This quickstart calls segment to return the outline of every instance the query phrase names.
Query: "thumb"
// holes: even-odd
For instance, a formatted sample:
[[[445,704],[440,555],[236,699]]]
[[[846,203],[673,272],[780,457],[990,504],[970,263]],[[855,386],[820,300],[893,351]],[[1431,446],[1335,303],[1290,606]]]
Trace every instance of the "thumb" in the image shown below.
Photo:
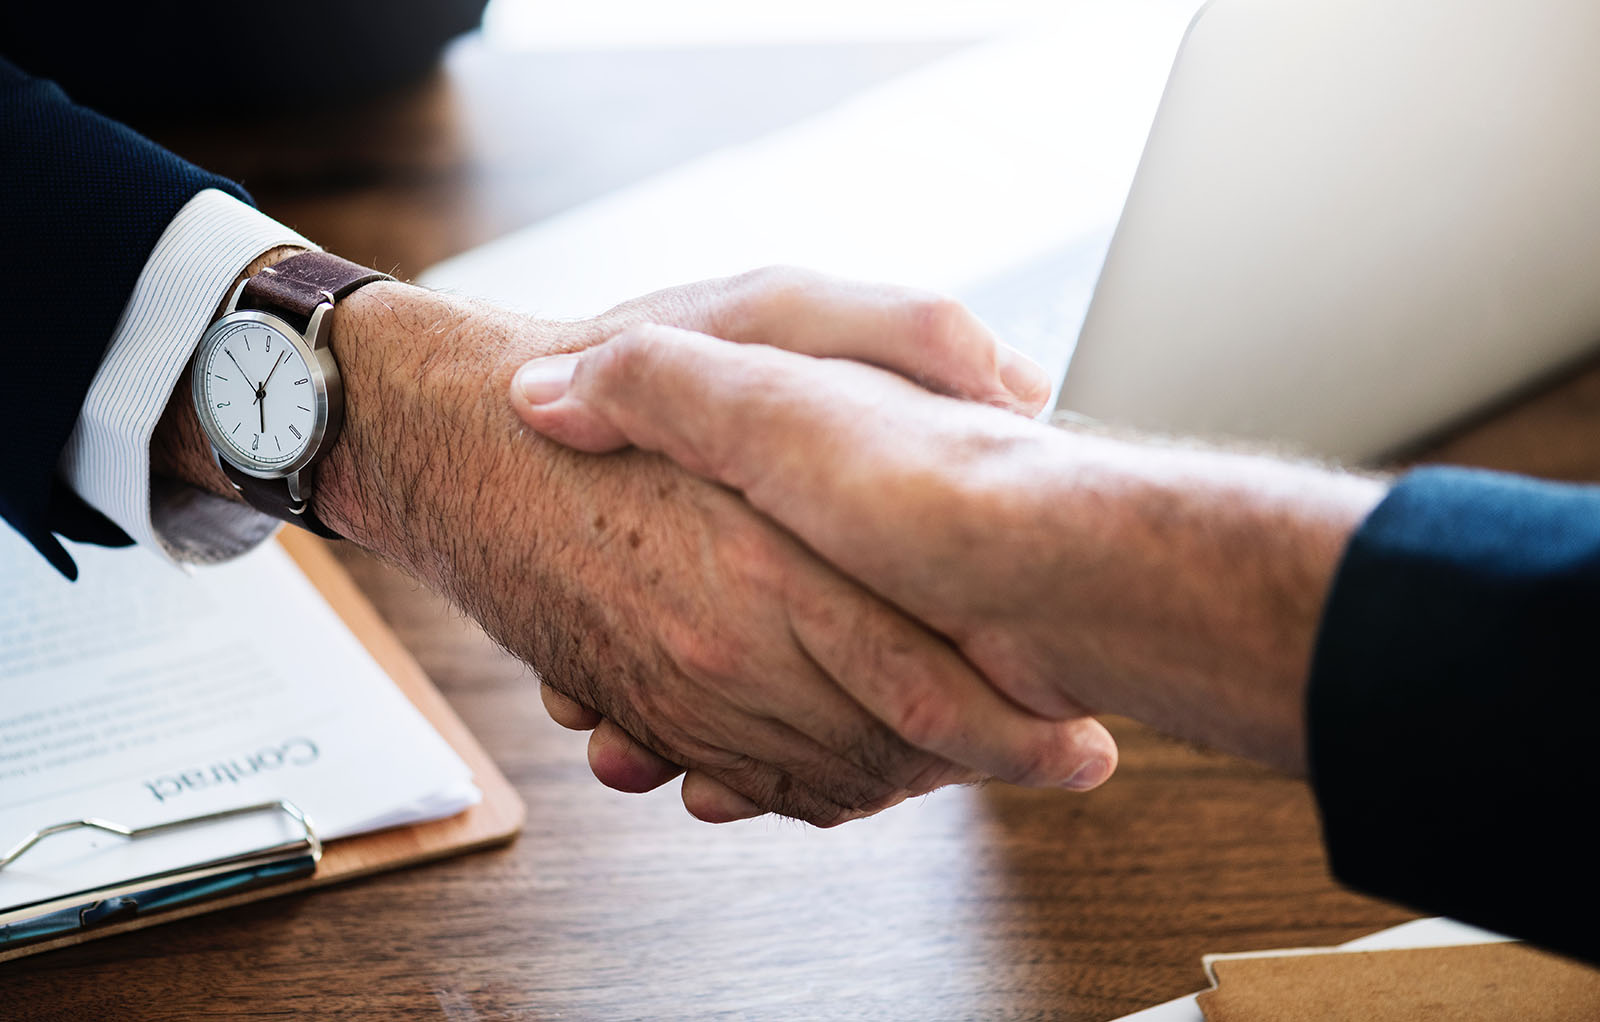
[[[603,453],[629,446],[631,441],[599,411],[572,392],[573,378],[585,353],[579,352],[534,358],[518,369],[512,381],[510,398],[513,409],[525,423],[552,440],[577,450],[592,453]]]
[[[545,437],[585,453],[603,453],[631,446],[665,455],[689,471],[742,491],[763,470],[804,455],[806,441],[830,426],[828,409],[814,400],[827,387],[818,360],[758,345],[741,345],[686,330],[643,323],[585,351],[534,359],[517,370],[511,388],[511,404],[522,421]]]

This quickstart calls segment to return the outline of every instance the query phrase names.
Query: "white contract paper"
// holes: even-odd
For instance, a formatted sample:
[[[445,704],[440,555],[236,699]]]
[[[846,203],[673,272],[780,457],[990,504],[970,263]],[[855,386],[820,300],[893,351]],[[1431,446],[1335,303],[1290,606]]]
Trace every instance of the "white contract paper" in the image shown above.
[[[469,769],[399,690],[276,542],[234,561],[185,573],[143,552],[70,545],[81,579],[69,583],[10,529],[0,529],[0,852],[37,828],[90,816],[136,827],[264,801],[287,799],[307,813],[323,840],[452,814],[480,800]],[[109,834],[82,831],[49,838],[0,872],[0,910],[298,836],[289,820],[262,815],[130,842]]]

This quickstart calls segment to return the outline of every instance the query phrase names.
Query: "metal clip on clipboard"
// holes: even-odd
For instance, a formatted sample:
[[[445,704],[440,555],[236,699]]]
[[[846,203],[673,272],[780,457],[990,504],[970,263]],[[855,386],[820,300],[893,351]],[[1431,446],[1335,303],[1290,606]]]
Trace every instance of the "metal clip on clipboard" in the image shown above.
[[[1,871],[42,841],[56,834],[82,829],[98,830],[133,840],[243,816],[269,812],[283,813],[301,826],[302,838],[115,882],[108,885],[0,910],[0,952],[177,908],[194,903],[311,875],[322,857],[322,844],[310,819],[292,802],[277,800],[136,828],[94,818],[65,822],[34,831],[0,857]]]

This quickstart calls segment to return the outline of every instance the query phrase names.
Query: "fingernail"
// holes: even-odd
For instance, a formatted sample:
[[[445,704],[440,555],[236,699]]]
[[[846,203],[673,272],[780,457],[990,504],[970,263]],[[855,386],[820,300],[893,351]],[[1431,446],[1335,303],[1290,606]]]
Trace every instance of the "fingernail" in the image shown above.
[[[552,403],[566,394],[581,356],[577,352],[536,359],[525,364],[516,374],[515,385],[529,403],[536,405]]]
[[[998,369],[1002,384],[1018,399],[1031,405],[1040,404],[1048,399],[1053,383],[1044,368],[1016,349],[1002,343],[998,347]]]
[[[1079,791],[1087,791],[1103,783],[1111,774],[1111,764],[1107,759],[1097,757],[1084,764],[1065,781],[1062,786],[1070,790]]]

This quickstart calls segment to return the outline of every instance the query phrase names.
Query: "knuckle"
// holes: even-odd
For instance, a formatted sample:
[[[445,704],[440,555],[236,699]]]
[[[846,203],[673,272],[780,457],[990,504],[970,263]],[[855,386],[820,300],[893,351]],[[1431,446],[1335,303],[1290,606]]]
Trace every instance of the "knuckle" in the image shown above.
[[[863,813],[846,809],[840,806],[826,806],[820,807],[803,818],[808,823],[820,829],[831,829],[864,815]]]
[[[737,676],[744,660],[742,651],[730,638],[718,631],[684,630],[669,644],[669,655],[680,671],[696,680],[723,681]]]
[[[927,356],[937,360],[950,371],[959,370],[974,377],[964,380],[964,385],[970,387],[987,387],[998,381],[998,350],[992,335],[965,305],[950,297],[934,294],[912,298],[909,313],[912,337]]]
[[[822,279],[820,274],[795,266],[778,264],[765,266],[736,277],[730,291],[730,301],[725,313],[729,330],[743,340],[759,343],[771,343],[774,329],[793,315]]]
[[[904,694],[891,709],[888,724],[905,742],[922,750],[934,750],[945,746],[954,735],[957,727],[957,715],[949,702],[915,686],[906,686],[901,690]]]
[[[762,520],[743,513],[724,521],[717,541],[719,560],[732,577],[740,578],[748,589],[764,598],[787,595],[791,570],[795,563],[794,551]]]
[[[969,340],[977,321],[962,303],[945,295],[929,294],[913,298],[910,311],[915,332],[925,345],[941,349],[955,348],[960,341]]]
[[[665,351],[661,329],[653,324],[641,323],[628,326],[597,351],[597,358],[592,361],[600,379],[610,381],[625,387],[646,383]],[[591,363],[591,359],[585,359],[584,363]]]
[[[761,292],[782,292],[805,284],[815,279],[818,275],[813,271],[789,264],[770,264],[746,272],[735,279],[746,291]]]
[[[786,581],[788,577],[791,559],[773,543],[764,539],[740,544],[736,552],[744,574],[758,592],[769,594],[780,594],[787,588]]]

